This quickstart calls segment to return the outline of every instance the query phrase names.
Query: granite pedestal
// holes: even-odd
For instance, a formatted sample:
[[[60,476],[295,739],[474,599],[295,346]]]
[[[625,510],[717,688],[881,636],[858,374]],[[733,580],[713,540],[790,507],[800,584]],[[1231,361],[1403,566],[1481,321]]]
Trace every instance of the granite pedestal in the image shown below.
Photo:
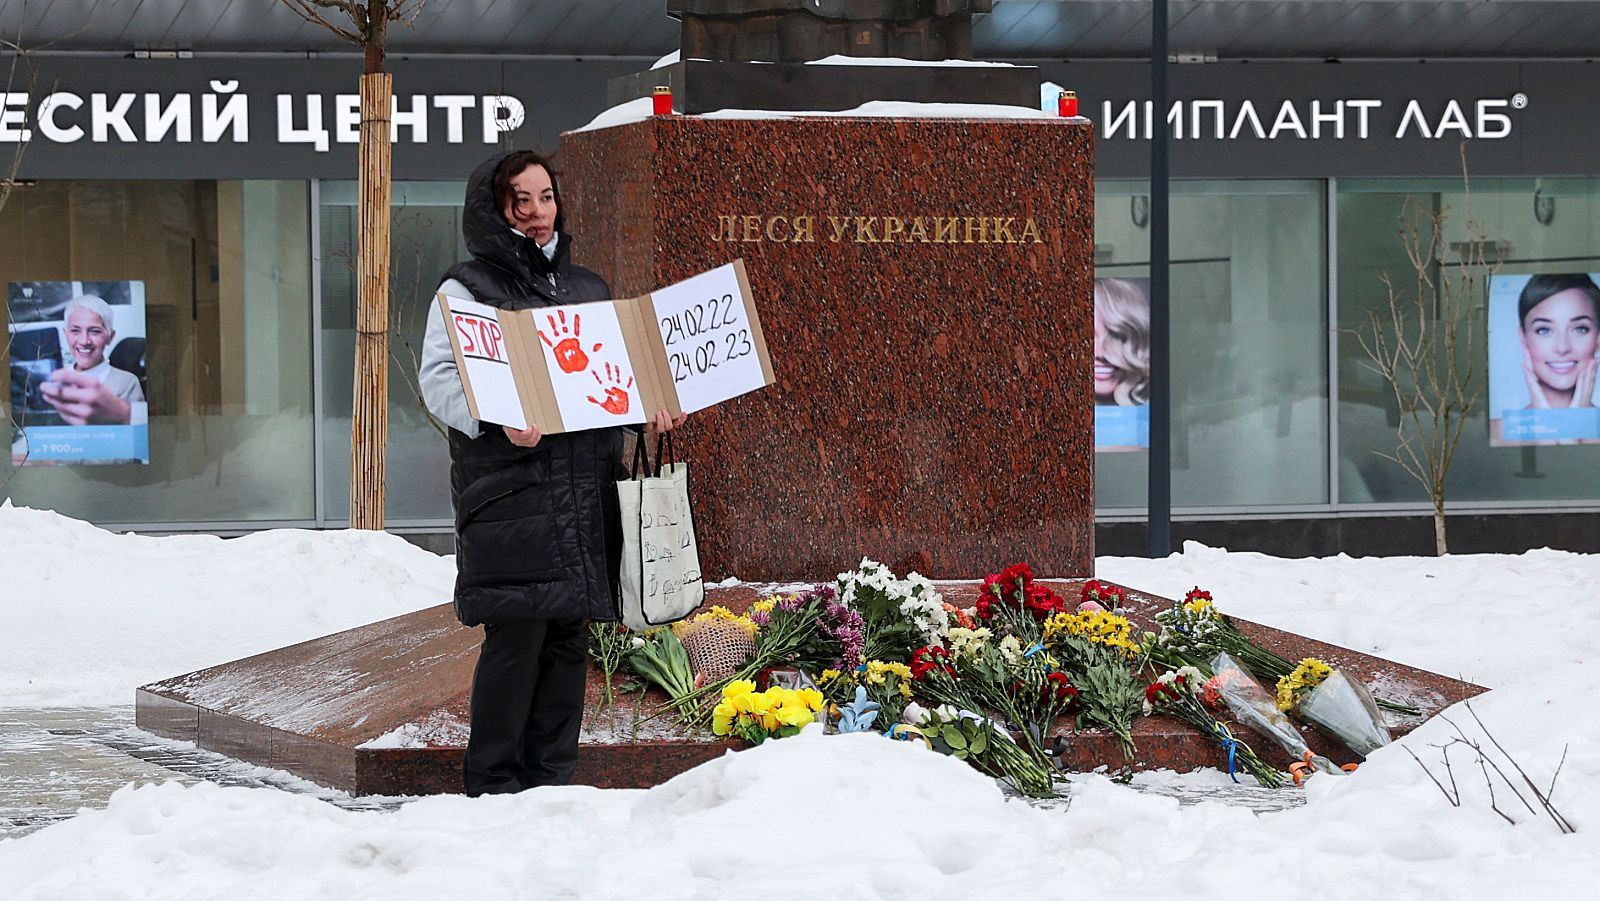
[[[137,692],[136,721],[142,729],[264,766],[284,769],[321,784],[359,794],[413,795],[460,792],[462,759],[468,728],[466,694],[482,631],[457,625],[449,604],[440,606],[141,687]],[[643,721],[665,698],[657,692],[617,695],[612,706],[605,705],[601,672],[592,666],[576,783],[608,788],[646,788],[744,745],[675,731],[670,714]],[[1317,656],[1362,677],[1386,697],[1418,706],[1423,715],[1390,719],[1395,735],[1403,734],[1446,706],[1483,691],[1478,686],[1243,621],[1246,633],[1290,658]],[[1133,733],[1139,754],[1125,761],[1117,738],[1097,728],[1070,733],[1064,722],[1055,734],[1065,735],[1063,763],[1070,770],[1174,768],[1226,765],[1222,749],[1179,721],[1158,717],[1138,719]],[[707,601],[742,610],[763,594],[759,585],[713,589]],[[1142,626],[1170,600],[1130,591],[1129,613]],[[1358,759],[1316,729],[1304,728],[1309,745],[1340,763]],[[1290,762],[1276,746],[1241,727],[1237,730],[1264,758],[1282,767]],[[977,582],[940,585],[948,600],[967,607],[977,599]],[[1077,582],[1051,582],[1065,597],[1077,596]]]
[[[1050,119],[900,119],[820,117],[742,120],[672,116],[563,136],[559,159],[576,260],[608,276],[617,296],[633,296],[743,257],[776,373],[777,384],[692,416],[678,447],[690,461],[702,569],[708,578],[811,580],[830,577],[863,555],[935,578],[970,578],[1026,556],[1043,576],[1091,576],[1093,551],[1092,246],[1092,132],[1088,123]]]

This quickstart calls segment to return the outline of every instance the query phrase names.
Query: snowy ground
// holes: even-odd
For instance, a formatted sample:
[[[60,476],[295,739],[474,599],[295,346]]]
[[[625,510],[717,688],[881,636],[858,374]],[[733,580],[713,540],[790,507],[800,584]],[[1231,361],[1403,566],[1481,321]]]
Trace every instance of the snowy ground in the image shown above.
[[[1586,603],[1600,579],[1600,558],[1546,551],[1514,556],[1283,560],[1190,545],[1166,561],[1102,557],[1097,575],[1172,597],[1197,584],[1212,591],[1223,611],[1491,686],[1471,707],[1541,789],[1554,782],[1554,804],[1579,832],[1563,836],[1543,810],[1531,811],[1497,783],[1493,811],[1482,773],[1462,747],[1450,751],[1462,803],[1454,807],[1405,749],[1446,779],[1437,748],[1456,734],[1441,717],[1372,757],[1354,776],[1313,778],[1302,806],[1266,814],[1219,802],[1179,803],[1224,779],[1217,772],[1149,778],[1175,791],[1136,791],[1098,776],[1078,777],[1066,806],[1034,807],[1009,799],[962,763],[872,736],[800,736],[724,757],[649,791],[548,788],[509,798],[428,797],[392,810],[352,810],[275,788],[173,783],[124,787],[107,806],[0,845],[0,894],[9,899],[182,899],[660,898],[1167,897],[1472,898],[1583,896],[1600,861],[1600,708],[1588,694],[1600,687],[1589,661],[1600,644],[1600,611]],[[0,506],[0,708],[126,705],[134,685],[440,602],[448,596],[451,566],[391,536],[277,531],[235,540],[116,536],[49,513]],[[1460,705],[1445,714],[1474,737],[1482,734]]]

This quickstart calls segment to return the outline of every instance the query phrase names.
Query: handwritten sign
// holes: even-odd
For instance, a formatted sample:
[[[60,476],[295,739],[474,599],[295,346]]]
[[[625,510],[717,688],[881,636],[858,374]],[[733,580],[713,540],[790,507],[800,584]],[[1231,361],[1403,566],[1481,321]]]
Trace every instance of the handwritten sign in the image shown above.
[[[765,386],[770,382],[770,374],[763,366],[762,341],[741,266],[729,264],[652,293],[650,298],[666,354],[674,390],[684,412],[698,411]]]
[[[701,410],[772,383],[774,377],[742,262],[738,261],[641,297],[516,311],[502,310],[441,293],[438,298],[445,316],[472,413],[478,419],[525,429],[531,421],[548,434],[646,422],[660,409],[676,414]]]
[[[517,387],[509,352],[496,308],[461,298],[440,295],[464,384],[473,416],[477,419],[511,426],[518,429],[526,428],[527,423]]]

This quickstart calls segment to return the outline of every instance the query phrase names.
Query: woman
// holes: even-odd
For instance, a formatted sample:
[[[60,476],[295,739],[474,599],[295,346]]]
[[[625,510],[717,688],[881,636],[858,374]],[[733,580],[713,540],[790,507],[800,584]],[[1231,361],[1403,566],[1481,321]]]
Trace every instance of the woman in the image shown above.
[[[600,429],[544,436],[535,422],[524,430],[476,422],[470,414],[439,305],[431,304],[419,380],[429,410],[449,427],[458,575],[453,598],[461,623],[486,628],[470,697],[471,728],[464,767],[465,791],[472,796],[568,782],[575,768],[587,668],[587,619],[616,619],[615,584],[622,546],[615,483],[621,474],[622,430]],[[597,274],[572,264],[553,168],[545,158],[526,150],[486,160],[470,177],[463,213],[463,234],[472,258],[448,271],[440,292],[509,310],[610,299],[610,289]],[[661,410],[653,428],[662,432],[682,423]]]
[[[1600,366],[1597,350],[1600,346],[1600,288],[1588,275],[1580,274],[1534,275],[1524,287],[1519,297],[1518,310],[1524,353],[1523,372],[1530,399],[1527,409],[1553,409],[1595,407],[1596,371]]]
[[[1102,278],[1094,281],[1094,392],[1097,405],[1137,406],[1147,403],[1150,377],[1150,345],[1149,302],[1144,293],[1135,283],[1124,279]]]
[[[68,426],[124,424],[145,421],[145,397],[137,375],[112,366],[106,355],[115,339],[114,318],[110,305],[98,296],[82,295],[72,299],[64,309],[64,332],[72,366],[56,370],[39,387],[40,394],[57,412]]]

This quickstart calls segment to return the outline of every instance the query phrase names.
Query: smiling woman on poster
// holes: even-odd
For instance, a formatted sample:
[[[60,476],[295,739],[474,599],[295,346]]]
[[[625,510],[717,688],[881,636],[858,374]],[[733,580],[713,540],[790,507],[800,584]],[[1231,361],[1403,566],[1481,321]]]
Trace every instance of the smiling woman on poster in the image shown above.
[[[137,375],[112,366],[106,355],[115,338],[114,319],[110,305],[96,295],[82,295],[72,299],[64,309],[64,336],[73,365],[53,371],[39,387],[39,392],[68,425],[123,425],[142,420],[145,397]]]
[[[1595,410],[1597,375],[1600,371],[1600,287],[1589,274],[1544,274],[1529,276],[1517,296],[1516,311],[1520,400],[1512,401],[1504,383],[1491,427],[1491,444],[1589,443],[1600,441],[1600,411]],[[1520,409],[1509,407],[1507,401],[1521,403]],[[1505,382],[1508,374],[1502,371],[1499,378]],[[1509,354],[1502,350],[1503,362]]]
[[[1150,309],[1147,291],[1148,279],[1096,278],[1093,291],[1094,306],[1093,329],[1094,346],[1093,375],[1097,452],[1127,452],[1148,448],[1148,398],[1150,379]]]
[[[1530,400],[1528,409],[1595,407],[1596,368],[1600,365],[1596,352],[1600,335],[1600,287],[1587,275],[1539,275],[1531,278],[1521,293],[1518,308],[1524,351],[1524,373]]]

